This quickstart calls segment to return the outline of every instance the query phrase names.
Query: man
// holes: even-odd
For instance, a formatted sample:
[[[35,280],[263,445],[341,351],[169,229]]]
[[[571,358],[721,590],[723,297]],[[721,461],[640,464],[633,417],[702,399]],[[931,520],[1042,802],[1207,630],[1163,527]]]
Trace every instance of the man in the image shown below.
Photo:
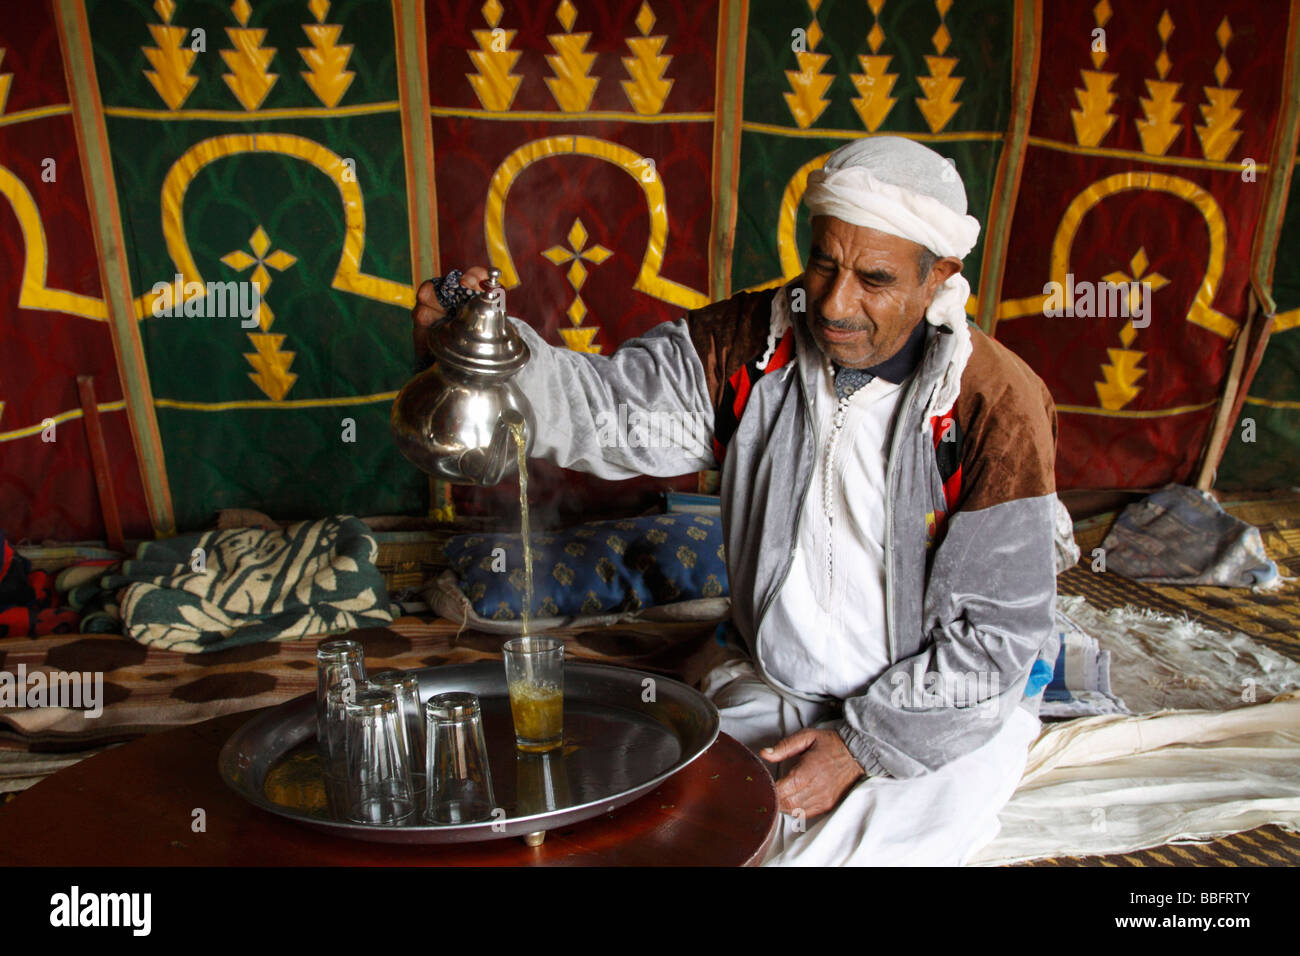
[[[722,713],[722,728],[774,765],[783,822],[766,862],[805,864],[960,864],[997,833],[997,814],[1015,788],[1039,725],[1036,715],[1042,671],[1053,659],[1055,413],[1046,388],[1021,360],[964,321],[969,286],[959,272],[980,228],[966,212],[965,188],[949,163],[925,146],[897,137],[873,137],[838,148],[809,179],[805,200],[812,214],[812,248],[806,273],[779,289],[741,294],[656,327],[605,357],[554,349],[517,321],[534,355],[517,380],[532,405],[530,454],[609,478],[676,474],[720,465],[722,508],[735,631],[728,661],[707,676],[703,688]],[[712,449],[643,449],[598,442],[597,417],[621,403],[633,410],[692,415],[712,423]],[[417,330],[442,315],[432,284],[423,285],[414,315]],[[472,269],[470,286],[486,276]]]

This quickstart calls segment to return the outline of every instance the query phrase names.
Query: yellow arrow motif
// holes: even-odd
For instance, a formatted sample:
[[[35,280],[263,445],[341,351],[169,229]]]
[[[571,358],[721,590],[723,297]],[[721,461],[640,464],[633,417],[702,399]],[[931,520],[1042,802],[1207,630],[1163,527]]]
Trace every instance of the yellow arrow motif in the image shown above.
[[[143,72],[170,110],[178,110],[197,84],[199,78],[187,74],[197,56],[195,51],[181,47],[187,35],[185,27],[149,24],[149,29],[158,47],[142,49],[153,69]]]
[[[807,50],[794,50],[799,71],[785,70],[785,75],[792,91],[784,94],[784,99],[798,127],[806,129],[816,121],[830,104],[824,95],[834,79],[834,75],[822,75],[820,71],[830,59],[829,55],[814,53],[824,34],[815,16],[822,0],[809,0],[809,6],[814,16],[806,31]]]
[[[1133,400],[1141,390],[1136,381],[1146,374],[1146,370],[1137,366],[1146,353],[1142,351],[1112,348],[1107,350],[1111,363],[1101,365],[1104,381],[1094,383],[1099,402],[1102,408],[1113,411],[1121,409]],[[1121,341],[1124,341],[1124,332],[1130,333],[1129,344],[1134,333],[1130,322],[1121,333]]]
[[[635,22],[642,35],[638,38],[627,38],[626,42],[633,55],[621,59],[631,79],[621,83],[629,101],[637,112],[644,115],[657,114],[661,111],[674,82],[662,76],[673,58],[660,54],[668,38],[664,35],[648,36],[656,20],[648,2],[643,2]]]
[[[964,80],[950,75],[958,62],[956,58],[926,55],[924,58],[931,73],[930,77],[918,77],[917,81],[926,96],[917,98],[917,103],[932,132],[939,132],[946,125],[962,104],[954,99]]]
[[[197,56],[195,51],[182,46],[188,34],[187,27],[170,25],[176,4],[170,0],[156,0],[153,7],[164,23],[147,25],[157,47],[141,49],[154,69],[143,72],[170,110],[178,110],[198,83],[198,78],[188,74]]]
[[[1144,112],[1144,119],[1135,119],[1144,152],[1153,155],[1163,155],[1181,131],[1182,125],[1178,118],[1184,104],[1174,99],[1181,87],[1181,83],[1165,81],[1172,65],[1167,53],[1167,41],[1175,26],[1166,9],[1158,22],[1157,31],[1162,41],[1162,48],[1156,60],[1158,80],[1146,79],[1145,83],[1150,96],[1139,98]]]
[[[1102,43],[1103,49],[1090,49],[1094,70],[1079,70],[1085,87],[1081,90],[1075,87],[1075,93],[1080,109],[1070,111],[1077,142],[1085,146],[1097,146],[1113,127],[1117,118],[1110,110],[1117,97],[1109,89],[1118,74],[1100,70],[1109,56]],[[1093,9],[1094,20],[1098,28],[1103,28],[1113,14],[1107,0],[1101,0]]]
[[[520,57],[521,51],[509,49],[517,34],[517,30],[505,30],[498,27],[504,10],[498,0],[487,0],[480,10],[491,30],[476,30],[471,33],[481,49],[467,52],[479,73],[466,75],[476,95],[485,108],[492,111],[509,111],[523,77],[510,72]],[[502,40],[505,48],[499,50]]]
[[[298,377],[288,370],[296,354],[291,351],[280,351],[280,347],[286,336],[282,334],[250,333],[249,337],[256,349],[256,353],[244,353],[244,357],[257,370],[248,376],[267,396],[276,401],[282,400]]]
[[[851,101],[867,130],[874,132],[879,128],[898,100],[890,96],[898,75],[886,72],[892,59],[891,55],[880,55],[879,51],[885,37],[878,21],[879,14],[884,5],[884,0],[870,0],[869,6],[877,19],[867,36],[872,55],[863,54],[859,57],[864,73],[849,75],[859,95]]]
[[[299,48],[300,55],[311,71],[301,74],[308,85],[322,103],[331,108],[338,104],[349,87],[355,74],[346,68],[353,49],[352,45],[336,45],[343,26],[331,24],[302,25],[312,44],[312,48]]]
[[[257,110],[278,79],[278,74],[267,73],[266,69],[276,52],[275,48],[261,48],[267,30],[227,27],[226,31],[235,49],[223,49],[219,52],[231,72],[221,75],[229,88],[245,109],[251,112]],[[230,8],[245,28],[252,10],[247,0],[237,0]]]
[[[577,15],[576,8],[567,0],[562,0],[556,15],[566,30],[565,34],[548,35],[548,39],[557,53],[545,57],[555,76],[546,78],[547,85],[560,108],[567,112],[582,112],[588,108],[600,79],[587,75],[596,58],[596,54],[583,52],[591,37],[590,33],[573,34],[571,30]]]
[[[964,80],[951,75],[958,62],[958,58],[943,56],[952,40],[944,20],[953,0],[934,0],[940,16],[940,24],[931,39],[937,54],[924,57],[931,75],[927,77],[918,77],[917,81],[925,95],[915,99],[932,132],[937,133],[947,124],[962,104],[954,99]]]
[[[1234,148],[1242,133],[1234,128],[1242,115],[1242,111],[1234,107],[1241,90],[1222,88],[1231,72],[1226,56],[1226,46],[1232,35],[1228,19],[1224,17],[1215,33],[1222,52],[1214,71],[1219,87],[1203,87],[1208,103],[1200,106],[1204,124],[1194,126],[1201,144],[1203,154],[1209,159],[1224,160]]]

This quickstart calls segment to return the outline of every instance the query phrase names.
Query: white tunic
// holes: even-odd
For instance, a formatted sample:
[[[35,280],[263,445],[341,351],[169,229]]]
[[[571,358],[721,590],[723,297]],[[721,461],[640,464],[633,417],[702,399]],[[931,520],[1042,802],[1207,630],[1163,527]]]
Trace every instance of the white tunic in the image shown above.
[[[889,666],[885,621],[884,506],[889,429],[904,387],[876,377],[841,404],[834,392],[831,375],[814,350],[804,350],[800,357],[801,371],[813,384],[817,459],[799,522],[798,538],[790,571],[763,623],[761,649],[766,672],[796,694],[824,695],[840,699],[861,695],[870,683]]]

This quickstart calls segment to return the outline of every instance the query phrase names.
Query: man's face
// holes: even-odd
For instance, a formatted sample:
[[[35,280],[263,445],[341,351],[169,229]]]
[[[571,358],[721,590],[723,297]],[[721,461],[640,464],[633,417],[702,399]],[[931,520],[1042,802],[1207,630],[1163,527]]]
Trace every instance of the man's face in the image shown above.
[[[960,269],[961,262],[953,256],[937,260],[924,280],[918,277],[918,258],[924,248],[912,241],[866,227],[852,225],[829,216],[815,216],[812,221],[812,251],[802,282],[808,298],[807,326],[823,353],[843,367],[866,368],[884,361],[899,351],[926,311],[940,285]]]

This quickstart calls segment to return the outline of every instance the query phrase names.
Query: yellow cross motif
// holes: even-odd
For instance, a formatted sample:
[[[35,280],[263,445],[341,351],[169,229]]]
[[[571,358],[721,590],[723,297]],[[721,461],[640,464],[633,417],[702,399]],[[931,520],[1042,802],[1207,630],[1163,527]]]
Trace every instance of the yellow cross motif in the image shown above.
[[[249,241],[253,256],[241,250],[235,250],[221,257],[220,261],[237,272],[243,272],[254,266],[250,279],[259,289],[258,321],[262,332],[247,334],[256,351],[243,354],[255,371],[248,376],[267,396],[276,401],[282,401],[298,377],[289,370],[296,353],[280,350],[286,336],[266,334],[275,317],[264,300],[272,278],[266,266],[282,272],[297,263],[296,257],[282,250],[271,251],[272,242],[259,224]]]
[[[296,257],[282,250],[276,250],[267,255],[272,243],[260,224],[248,241],[254,257],[241,250],[234,250],[219,260],[237,272],[244,272],[251,266],[256,266],[251,275],[251,280],[258,285],[261,299],[259,310],[259,323],[264,331],[268,330],[274,318],[273,314],[265,303],[265,297],[271,283],[271,277],[265,266],[270,266],[277,271],[283,271],[296,264]]]
[[[1106,349],[1111,362],[1101,365],[1103,380],[1094,384],[1101,407],[1110,410],[1119,410],[1132,401],[1142,389],[1135,383],[1148,372],[1139,365],[1146,352],[1130,348],[1137,338],[1137,331],[1130,320],[1120,330],[1121,349]],[[1147,283],[1153,292],[1168,284],[1168,279],[1157,273],[1144,274],[1149,264],[1144,248],[1140,247],[1130,261],[1132,277],[1119,270],[1103,276],[1105,281],[1114,284],[1128,283],[1128,310],[1130,315],[1136,315],[1142,306],[1143,291],[1138,282]],[[1146,323],[1151,320],[1147,314]]]
[[[581,289],[589,274],[583,263],[583,258],[594,265],[602,264],[614,252],[598,244],[587,247],[588,234],[580,219],[576,218],[567,236],[570,249],[557,245],[543,251],[542,255],[557,266],[570,262],[566,277],[575,291],[575,298],[568,308],[567,312],[575,328],[559,330],[571,350],[599,353],[601,347],[591,343],[599,327],[594,326],[582,327],[582,322],[588,310],[581,297]]]
[[[1104,280],[1113,284],[1128,284],[1128,302],[1130,315],[1135,315],[1141,303],[1142,289],[1136,284],[1140,282],[1149,284],[1153,293],[1168,284],[1169,280],[1158,273],[1144,274],[1149,264],[1144,247],[1140,247],[1129,262],[1133,273],[1131,277],[1120,271],[1113,272],[1104,276]],[[1125,345],[1132,343],[1130,339]]]

